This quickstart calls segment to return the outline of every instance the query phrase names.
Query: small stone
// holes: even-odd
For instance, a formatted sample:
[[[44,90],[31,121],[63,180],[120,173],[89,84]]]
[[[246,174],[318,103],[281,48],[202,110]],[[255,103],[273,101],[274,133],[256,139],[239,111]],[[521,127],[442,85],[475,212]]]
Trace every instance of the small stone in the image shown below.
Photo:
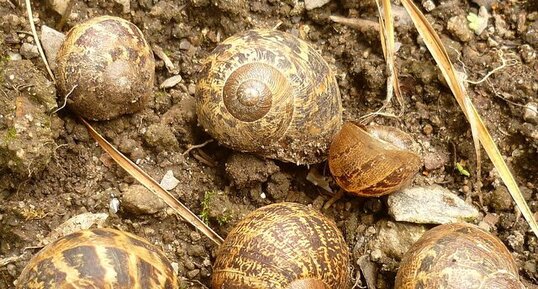
[[[403,256],[409,249],[427,230],[425,226],[421,225],[406,223],[400,223],[383,220],[376,223],[377,232],[376,236],[367,244],[371,250],[379,249],[385,257],[401,260]]]
[[[129,13],[130,11],[130,0],[113,0],[117,3],[120,4],[123,8],[123,13]]]
[[[428,136],[432,134],[433,133],[433,129],[432,125],[428,124],[426,124],[423,128],[423,130],[424,134],[428,135]]]
[[[164,151],[179,151],[179,144],[173,132],[171,127],[165,124],[160,123],[156,123],[149,126],[144,134],[144,138],[147,143],[153,147],[159,152]]]
[[[168,170],[163,177],[160,183],[161,186],[166,190],[172,190],[179,184],[179,180],[177,178],[176,179],[172,170]]]
[[[401,192],[395,193],[388,197],[389,214],[399,221],[427,224],[443,224],[475,220],[479,215],[478,210],[465,202],[449,190],[436,185],[425,187],[417,187],[406,189]]]
[[[424,166],[426,171],[429,171],[441,168],[445,166],[447,161],[447,160],[446,156],[436,152],[430,152],[425,154],[424,153],[423,163],[424,161]]]
[[[326,4],[330,2],[330,0],[306,0],[304,1],[306,10],[311,10],[316,8],[321,7]]]
[[[524,108],[524,112],[523,117],[525,121],[531,123],[538,124],[538,104],[535,102],[530,102],[526,104]]]
[[[126,189],[123,193],[122,200],[122,204],[126,211],[136,214],[153,214],[163,210],[167,206],[161,199],[157,197],[142,185],[132,185]]]
[[[494,209],[499,211],[503,211],[510,210],[512,207],[512,198],[508,191],[506,187],[502,186],[498,186],[487,199],[489,201],[488,204],[490,206]]]
[[[436,8],[436,7],[435,3],[431,0],[423,0],[422,3],[423,8],[428,12],[430,12]]]
[[[521,45],[519,49],[519,52],[524,62],[528,64],[533,62],[537,57],[537,53],[535,49],[533,49],[530,45],[526,44],[522,45]]]
[[[197,231],[193,231],[190,233],[190,237],[192,241],[196,242],[200,240],[201,238],[201,237],[200,233],[196,232]]]
[[[200,272],[200,270],[199,269],[195,269],[187,272],[187,277],[190,279],[194,279]]]
[[[189,50],[192,46],[192,44],[186,39],[181,39],[179,45],[179,49],[184,50]]]
[[[447,30],[449,30],[453,36],[454,36],[463,42],[467,42],[471,40],[473,36],[473,33],[469,28],[467,24],[467,20],[465,16],[463,15],[460,15],[452,17],[448,20],[447,26]]]
[[[538,21],[534,21],[532,24],[527,27],[527,30],[525,34],[524,35],[524,39],[532,46],[536,49],[538,49]]]
[[[175,75],[163,81],[160,86],[161,89],[167,88],[171,88],[175,86],[182,81],[182,79],[181,75]]]
[[[23,43],[20,49],[20,54],[26,59],[30,59],[35,58],[39,56],[39,52],[38,51],[37,46],[29,43]]]
[[[50,0],[47,2],[50,7],[51,8],[59,14],[62,15],[64,14],[70,1],[71,0]]]
[[[41,26],[41,43],[46,56],[50,66],[53,71],[56,67],[56,56],[59,49],[65,38],[64,34],[56,30],[45,25]]]

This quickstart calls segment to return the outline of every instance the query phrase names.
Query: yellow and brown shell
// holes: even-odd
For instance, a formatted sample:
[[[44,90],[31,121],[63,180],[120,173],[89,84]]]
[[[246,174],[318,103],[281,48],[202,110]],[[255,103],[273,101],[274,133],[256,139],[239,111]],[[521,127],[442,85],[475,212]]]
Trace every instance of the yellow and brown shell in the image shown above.
[[[178,289],[177,278],[169,262],[161,251],[144,239],[129,233],[112,229],[93,229],[76,232],[66,236],[48,245],[32,258],[23,271],[17,282],[17,288],[34,289],[82,288],[117,289],[130,289],[134,288],[155,289]]]
[[[89,20],[73,27],[68,33],[57,54],[57,76],[58,84],[62,97],[67,97],[67,105],[74,111],[84,117],[95,120],[105,120],[141,110],[152,94],[155,65],[153,54],[142,33],[133,23],[117,17],[107,16],[101,16]]]
[[[277,289],[320,288],[328,289],[337,288],[346,288],[349,283],[349,250],[341,233],[334,223],[317,211],[304,205],[293,203],[277,203],[260,208],[252,212],[239,222],[229,234],[219,249],[213,270],[212,281],[212,289]]]
[[[290,34],[275,30],[260,30],[247,31],[231,37],[222,42],[204,61],[196,92],[198,120],[208,133],[221,143],[236,150],[255,153],[267,157],[300,164],[319,163],[325,159],[330,141],[342,124],[342,108],[340,94],[334,73],[320,54],[309,44]]]
[[[474,225],[459,223],[438,226],[426,232],[412,247],[405,255],[402,261],[396,278],[395,289],[520,289],[525,288],[519,280],[518,269],[516,263],[508,250],[498,238]]]

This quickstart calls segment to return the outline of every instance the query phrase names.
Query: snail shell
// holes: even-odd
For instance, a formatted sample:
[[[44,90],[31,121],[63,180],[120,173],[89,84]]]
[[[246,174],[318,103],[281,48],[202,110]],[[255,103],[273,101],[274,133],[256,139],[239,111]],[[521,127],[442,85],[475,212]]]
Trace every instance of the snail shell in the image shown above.
[[[47,289],[70,288],[112,288],[123,289],[140,288],[163,289],[178,289],[177,279],[169,262],[161,251],[147,241],[130,233],[111,229],[95,229],[76,232],[66,236],[48,245],[32,258],[23,271],[17,282],[17,288]]]
[[[474,225],[459,223],[438,226],[426,232],[411,248],[403,257],[396,278],[395,289],[414,289],[418,288],[429,289],[525,289],[519,279],[517,265],[508,250],[498,238]]]
[[[338,185],[348,192],[361,196],[377,197],[397,191],[410,183],[413,177],[418,171],[421,165],[420,157],[414,153],[398,146],[409,142],[403,132],[393,128],[377,127],[370,132],[351,122],[346,122],[334,138],[330,146],[328,161],[330,171]],[[391,139],[392,144],[381,139]]]
[[[315,210],[304,205],[293,203],[277,203],[257,209],[248,215],[233,228],[219,249],[214,266],[212,278],[212,289],[293,289],[314,288],[321,289],[344,288],[349,284],[349,250],[342,235],[334,223]]]
[[[235,150],[254,153],[267,157],[300,164],[318,163],[325,159],[328,146],[333,136],[341,126],[342,118],[342,108],[339,90],[334,74],[321,55],[314,50],[309,44],[289,34],[274,30],[250,30],[226,39],[205,59],[196,92],[198,120],[208,133],[221,143]]]
[[[58,86],[63,96],[67,98],[67,103],[70,108],[81,116],[95,120],[105,120],[141,110],[152,94],[155,64],[153,54],[142,33],[133,23],[117,17],[101,16],[89,20],[73,27],[68,33],[57,54],[57,74]]]

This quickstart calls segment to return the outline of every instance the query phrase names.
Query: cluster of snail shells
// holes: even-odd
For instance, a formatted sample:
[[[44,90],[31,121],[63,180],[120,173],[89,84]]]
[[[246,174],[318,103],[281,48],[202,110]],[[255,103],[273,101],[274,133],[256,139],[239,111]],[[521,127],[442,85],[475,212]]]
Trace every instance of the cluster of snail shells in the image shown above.
[[[100,16],[76,25],[68,32],[64,41],[58,50],[56,59],[57,65],[56,73],[58,87],[70,109],[80,115],[93,120],[105,120],[141,110],[148,102],[153,92],[155,65],[153,53],[140,30],[132,23],[121,18],[109,16]]]

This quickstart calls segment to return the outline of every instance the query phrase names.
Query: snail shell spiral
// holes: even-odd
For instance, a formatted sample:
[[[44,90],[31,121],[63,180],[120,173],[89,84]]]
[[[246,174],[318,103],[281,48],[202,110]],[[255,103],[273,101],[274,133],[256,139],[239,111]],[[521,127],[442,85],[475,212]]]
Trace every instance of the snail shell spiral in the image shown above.
[[[346,288],[349,283],[349,250],[342,235],[334,223],[317,211],[304,205],[293,203],[277,203],[260,208],[249,214],[235,226],[219,249],[213,270],[212,279],[212,289],[219,289],[321,289]]]
[[[23,271],[17,282],[17,289],[99,288],[106,288],[129,289],[133,288],[164,289],[178,289],[177,278],[171,265],[162,252],[147,241],[130,233],[111,229],[94,229],[76,232],[66,236],[48,245],[32,258]]]
[[[331,139],[341,126],[342,118],[342,108],[339,90],[334,74],[321,55],[307,43],[289,34],[274,30],[251,30],[231,37],[222,42],[205,60],[196,91],[198,119],[201,125],[216,139],[221,143],[236,150],[255,153],[267,157],[300,164],[316,163],[324,160]]]

